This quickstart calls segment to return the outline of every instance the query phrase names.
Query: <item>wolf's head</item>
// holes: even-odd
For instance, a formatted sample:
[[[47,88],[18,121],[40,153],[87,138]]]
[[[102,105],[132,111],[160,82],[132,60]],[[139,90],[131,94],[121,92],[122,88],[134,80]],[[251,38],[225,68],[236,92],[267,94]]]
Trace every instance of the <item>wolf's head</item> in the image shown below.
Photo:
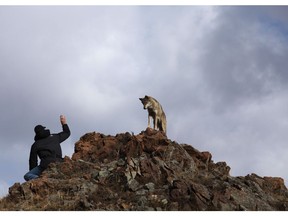
[[[150,108],[148,107],[151,106],[150,97],[146,95],[145,96],[144,98],[140,98],[138,99],[142,102],[143,106],[143,110],[144,109]]]

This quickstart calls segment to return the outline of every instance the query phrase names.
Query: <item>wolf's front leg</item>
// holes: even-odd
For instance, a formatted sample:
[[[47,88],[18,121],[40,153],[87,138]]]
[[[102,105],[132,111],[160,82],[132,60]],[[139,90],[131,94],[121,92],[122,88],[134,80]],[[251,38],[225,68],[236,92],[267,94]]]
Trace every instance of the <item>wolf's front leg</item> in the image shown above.
[[[157,118],[156,115],[154,119],[153,117],[153,121],[154,127],[153,126],[154,130],[158,130],[157,123]]]
[[[150,117],[148,113],[148,128],[150,128]]]

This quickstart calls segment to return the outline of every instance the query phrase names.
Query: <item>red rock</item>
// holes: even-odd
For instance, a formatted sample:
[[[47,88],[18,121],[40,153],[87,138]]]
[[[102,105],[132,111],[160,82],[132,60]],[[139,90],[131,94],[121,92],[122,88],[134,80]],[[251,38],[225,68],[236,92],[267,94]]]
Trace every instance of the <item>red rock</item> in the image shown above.
[[[115,136],[109,136],[95,132],[85,134],[75,145],[75,151],[71,158],[65,157],[63,163],[51,163],[39,178],[22,184],[16,182],[9,190],[9,195],[0,200],[0,210],[115,210],[182,210],[281,210],[288,210],[288,192],[283,179],[274,177],[261,177],[253,174],[242,177],[236,177],[230,176],[230,167],[224,162],[213,163],[211,153],[207,151],[201,152],[187,144],[179,144],[170,140],[161,132],[148,128],[137,135],[132,135],[128,133],[122,133]]]

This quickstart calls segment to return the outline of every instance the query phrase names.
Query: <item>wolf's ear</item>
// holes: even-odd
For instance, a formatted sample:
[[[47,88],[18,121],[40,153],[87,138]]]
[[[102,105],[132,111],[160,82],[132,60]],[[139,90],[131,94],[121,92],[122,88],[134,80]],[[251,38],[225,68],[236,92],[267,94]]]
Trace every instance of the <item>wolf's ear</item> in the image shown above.
[[[150,96],[145,95],[145,98],[148,98]]]

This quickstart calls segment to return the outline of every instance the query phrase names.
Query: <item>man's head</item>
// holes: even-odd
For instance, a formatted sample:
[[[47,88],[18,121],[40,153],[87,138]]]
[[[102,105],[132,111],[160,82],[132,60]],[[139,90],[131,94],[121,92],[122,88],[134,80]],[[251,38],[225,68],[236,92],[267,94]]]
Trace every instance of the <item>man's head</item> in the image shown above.
[[[35,141],[41,139],[45,138],[49,136],[50,136],[50,130],[48,129],[44,129],[47,128],[41,125],[37,125],[37,127],[36,125],[34,129],[35,135]]]
[[[34,131],[36,134],[40,132],[41,131],[45,130],[46,127],[45,127],[41,125],[37,125],[36,127],[35,125]]]

